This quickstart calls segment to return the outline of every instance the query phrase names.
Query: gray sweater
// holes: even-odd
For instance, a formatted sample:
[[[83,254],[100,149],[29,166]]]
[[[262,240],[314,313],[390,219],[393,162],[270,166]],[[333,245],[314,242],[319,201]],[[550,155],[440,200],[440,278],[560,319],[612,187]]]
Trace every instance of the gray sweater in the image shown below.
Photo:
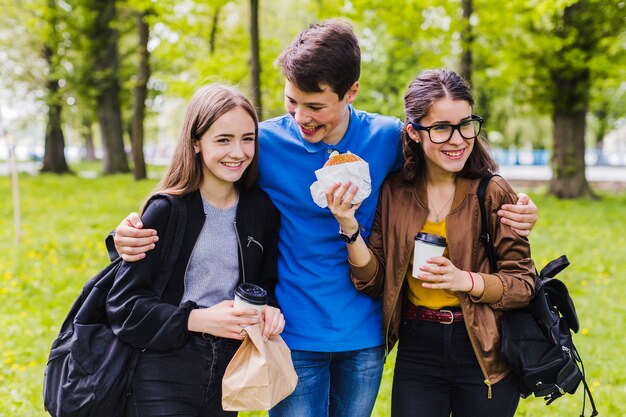
[[[237,235],[235,225],[235,216],[237,208],[237,203],[226,209],[216,208],[203,200],[203,204],[206,220],[193,250],[185,276],[185,285],[182,303],[191,300],[201,307],[209,307],[225,300],[234,298],[234,291],[238,282],[239,272]]]

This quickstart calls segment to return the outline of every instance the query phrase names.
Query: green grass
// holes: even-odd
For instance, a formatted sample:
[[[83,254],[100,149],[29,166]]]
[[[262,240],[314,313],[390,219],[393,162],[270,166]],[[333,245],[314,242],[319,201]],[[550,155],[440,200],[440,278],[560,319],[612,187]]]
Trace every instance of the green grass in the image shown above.
[[[85,281],[107,264],[107,257],[103,239],[128,212],[138,210],[143,199],[157,180],[134,182],[130,175],[88,179],[72,176],[24,176],[20,177],[22,217],[22,237],[19,245],[15,244],[10,179],[0,177],[0,329],[0,416],[45,416],[41,396],[43,371],[50,346],[68,309]],[[626,358],[626,339],[622,335],[626,306],[623,300],[626,284],[623,275],[626,270],[626,194],[604,195],[601,201],[560,201],[530,191],[531,196],[540,208],[540,220],[531,238],[535,260],[540,267],[561,254],[566,253],[573,264],[559,277],[567,283],[575,301],[582,327],[575,340],[585,362],[590,383],[601,415],[615,417],[626,416]],[[566,396],[548,407],[538,398],[522,400],[517,416],[578,416],[582,402],[582,389],[574,396]],[[395,353],[391,353],[373,416],[389,416],[391,378]],[[240,413],[244,417],[263,416],[267,413]]]

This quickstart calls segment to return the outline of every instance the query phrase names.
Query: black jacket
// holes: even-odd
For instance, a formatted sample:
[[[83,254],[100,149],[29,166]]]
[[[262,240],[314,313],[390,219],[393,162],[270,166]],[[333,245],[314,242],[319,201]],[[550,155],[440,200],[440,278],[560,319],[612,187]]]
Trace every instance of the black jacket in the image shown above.
[[[180,305],[184,291],[184,277],[193,249],[204,224],[205,218],[200,192],[196,191],[179,197],[187,207],[187,223],[184,234],[184,241],[172,276],[160,298],[154,286],[159,271],[160,241],[156,245],[155,249],[147,252],[145,259],[135,262],[123,262],[107,298],[107,314],[112,328],[118,337],[135,347],[156,350],[171,350],[184,346],[190,333],[187,328],[189,313],[198,306],[190,300]],[[256,283],[266,289],[270,296],[270,304],[276,305],[274,290],[277,280],[278,233],[280,218],[277,210],[263,191],[256,189],[240,192],[236,216],[236,226],[238,234],[240,282]],[[142,216],[144,227],[155,229],[160,237],[164,237],[171,206],[165,198],[156,198],[149,203]]]

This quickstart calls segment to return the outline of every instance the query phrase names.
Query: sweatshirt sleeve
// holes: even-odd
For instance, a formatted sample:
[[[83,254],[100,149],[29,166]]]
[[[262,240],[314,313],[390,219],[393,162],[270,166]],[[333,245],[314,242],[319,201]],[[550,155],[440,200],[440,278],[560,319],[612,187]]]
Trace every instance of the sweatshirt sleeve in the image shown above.
[[[181,305],[175,305],[163,302],[156,288],[159,271],[163,268],[160,264],[162,241],[159,240],[154,250],[148,251],[145,258],[136,262],[123,262],[107,298],[107,315],[114,333],[122,340],[135,347],[156,350],[172,350],[183,346],[188,338],[187,322],[192,309],[198,307],[192,302],[187,302]],[[141,217],[145,227],[156,229],[159,236],[166,236],[166,230],[171,208],[170,203],[165,199],[155,199],[148,206]],[[170,277],[170,279],[184,279],[184,277]]]

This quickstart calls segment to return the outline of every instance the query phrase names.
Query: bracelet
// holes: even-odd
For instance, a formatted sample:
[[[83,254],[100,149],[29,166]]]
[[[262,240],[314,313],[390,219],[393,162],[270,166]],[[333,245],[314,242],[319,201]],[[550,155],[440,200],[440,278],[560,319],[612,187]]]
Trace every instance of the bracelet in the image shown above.
[[[470,277],[471,281],[471,288],[466,292],[469,293],[474,289],[474,287],[475,284],[473,276],[470,271],[466,271]]]

